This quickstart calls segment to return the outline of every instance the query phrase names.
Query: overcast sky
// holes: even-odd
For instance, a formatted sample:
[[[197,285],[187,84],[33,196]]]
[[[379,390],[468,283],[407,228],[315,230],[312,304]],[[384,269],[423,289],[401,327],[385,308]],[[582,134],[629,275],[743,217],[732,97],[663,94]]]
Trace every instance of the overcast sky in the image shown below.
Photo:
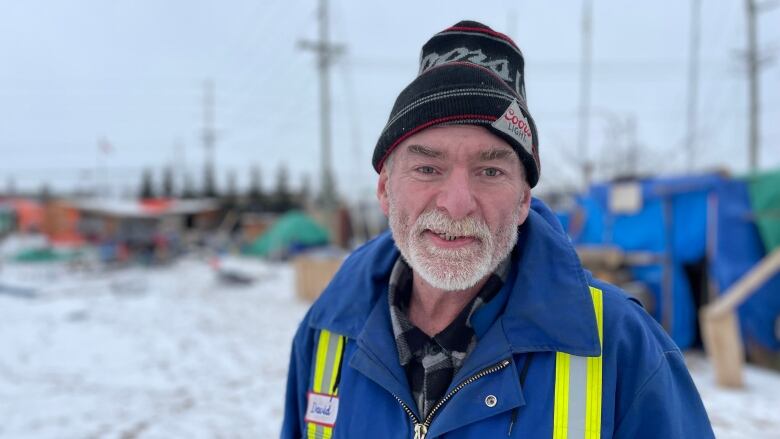
[[[260,165],[266,189],[271,187],[279,164],[287,165],[294,186],[308,173],[315,187],[320,175],[318,88],[314,55],[296,48],[299,41],[317,36],[316,0],[267,1],[231,0],[216,1],[88,0],[60,1],[25,0],[0,5],[0,189],[12,178],[18,187],[37,187],[46,181],[55,188],[87,187],[106,180],[115,188],[138,188],[141,168],[174,164],[179,170],[188,169],[199,181],[204,158],[201,140],[204,80],[215,81],[216,159],[222,185],[229,169],[237,173],[240,186],[246,185],[250,165]],[[334,164],[338,188],[351,196],[373,193],[376,178],[370,164],[371,152],[397,94],[415,75],[420,47],[432,34],[464,18],[479,20],[515,38],[526,58],[526,85],[530,109],[539,127],[543,189],[580,183],[577,146],[582,3],[513,1],[419,1],[366,2],[331,0],[331,38],[347,48],[332,70]],[[640,171],[684,172],[690,3],[686,1],[629,2],[616,0],[593,0],[593,62],[589,158],[597,164],[597,175],[606,175],[616,166],[625,166],[626,120],[635,119]],[[745,7],[742,0],[702,1],[696,170],[721,166],[739,174],[747,169],[747,83],[741,51],[746,47]],[[762,70],[761,168],[780,167],[780,68],[776,62]],[[759,41],[764,48],[780,48],[780,7],[759,16]],[[102,153],[97,143],[103,137],[112,145],[109,153]]]

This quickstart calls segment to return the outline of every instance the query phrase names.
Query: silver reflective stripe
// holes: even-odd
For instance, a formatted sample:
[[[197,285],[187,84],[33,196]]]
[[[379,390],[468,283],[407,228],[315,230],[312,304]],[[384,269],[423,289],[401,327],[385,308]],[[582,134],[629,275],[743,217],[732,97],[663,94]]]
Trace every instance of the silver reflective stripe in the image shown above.
[[[584,437],[586,413],[587,383],[587,357],[570,356],[569,385],[568,420],[568,428],[567,437],[572,439],[576,438],[581,439]]]
[[[329,391],[332,385],[332,381],[338,346],[341,337],[335,334],[330,334],[328,346],[326,360],[322,381],[322,389],[329,393]]]

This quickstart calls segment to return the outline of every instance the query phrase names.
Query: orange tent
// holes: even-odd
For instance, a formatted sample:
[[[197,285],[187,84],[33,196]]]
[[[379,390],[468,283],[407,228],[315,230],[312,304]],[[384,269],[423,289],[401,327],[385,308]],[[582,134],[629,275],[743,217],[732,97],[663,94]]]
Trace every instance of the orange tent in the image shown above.
[[[21,199],[17,199],[12,202],[13,209],[15,210],[17,218],[18,230],[25,233],[34,232],[42,232],[45,209],[41,204],[35,201]]]

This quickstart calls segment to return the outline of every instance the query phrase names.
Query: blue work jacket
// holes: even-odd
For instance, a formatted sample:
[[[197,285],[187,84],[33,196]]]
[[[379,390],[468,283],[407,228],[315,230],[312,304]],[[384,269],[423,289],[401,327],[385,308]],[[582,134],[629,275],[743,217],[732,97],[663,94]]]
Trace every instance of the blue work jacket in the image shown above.
[[[499,295],[472,317],[479,342],[455,376],[449,390],[468,380],[443,406],[431,421],[426,438],[552,438],[556,351],[578,356],[603,356],[601,438],[714,438],[708,417],[678,348],[644,309],[614,286],[595,280],[583,268],[559,222],[543,204],[535,200],[528,218],[521,227],[509,276]],[[316,338],[322,328],[346,336],[338,392],[338,410],[332,438],[414,438],[415,417],[420,418],[399,358],[392,330],[387,295],[389,274],[399,254],[390,234],[386,232],[354,251],[304,318],[294,338],[289,368],[282,438],[306,438],[305,412],[311,387]],[[589,285],[603,290],[603,348],[600,342]],[[479,328],[482,311],[495,314],[485,327]],[[506,366],[476,379],[471,379],[480,372],[499,364]],[[519,378],[523,363],[532,357],[522,386]],[[495,302],[502,306],[498,311],[487,306]]]

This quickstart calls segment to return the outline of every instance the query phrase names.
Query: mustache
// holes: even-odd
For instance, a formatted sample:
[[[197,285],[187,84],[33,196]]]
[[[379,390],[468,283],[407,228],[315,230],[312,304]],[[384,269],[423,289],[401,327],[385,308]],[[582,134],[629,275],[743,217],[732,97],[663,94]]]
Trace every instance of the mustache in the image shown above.
[[[474,237],[485,242],[491,238],[490,229],[484,221],[478,218],[472,217],[468,217],[458,220],[454,220],[442,212],[437,210],[429,210],[422,213],[418,218],[415,225],[415,234],[420,234],[427,230],[433,231],[437,233],[445,233],[456,236],[465,236]]]

